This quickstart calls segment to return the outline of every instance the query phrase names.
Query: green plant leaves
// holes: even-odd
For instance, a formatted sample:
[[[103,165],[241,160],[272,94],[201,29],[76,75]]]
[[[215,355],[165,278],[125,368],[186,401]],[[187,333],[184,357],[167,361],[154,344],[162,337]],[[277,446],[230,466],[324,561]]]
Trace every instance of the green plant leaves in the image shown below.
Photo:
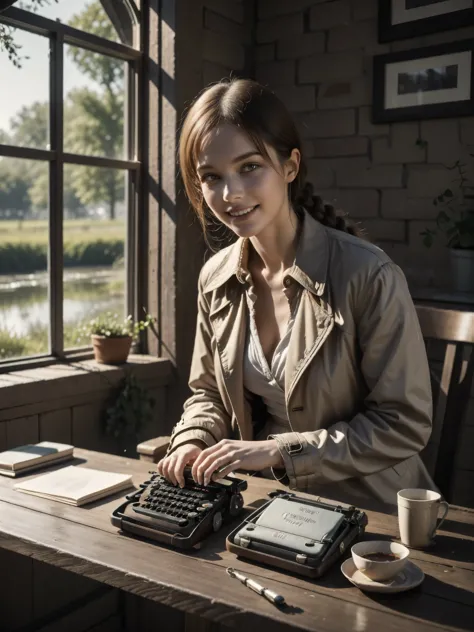
[[[120,318],[117,313],[107,312],[89,321],[89,323],[79,328],[77,333],[79,338],[83,338],[92,335],[96,335],[108,337],[118,337],[131,336],[135,338],[143,331],[155,323],[156,319],[147,313],[145,319],[146,320],[134,321],[131,315],[124,319]]]
[[[474,249],[474,206],[470,193],[473,184],[469,182],[464,169],[465,165],[458,160],[452,167],[445,167],[449,170],[457,170],[458,176],[453,182],[457,183],[456,194],[451,188],[447,188],[433,199],[433,206],[441,207],[436,217],[436,230],[427,229],[419,233],[423,238],[423,243],[427,248],[431,247],[438,232],[443,232],[446,236],[448,247]]]
[[[434,238],[436,234],[435,232],[429,229],[425,229],[427,230],[421,232],[420,234],[423,238],[423,243],[425,247],[430,248],[433,244]]]
[[[108,435],[122,439],[131,437],[135,439],[137,438],[142,428],[153,419],[153,413],[156,402],[145,387],[140,384],[133,373],[127,373],[121,386],[118,395],[111,406],[106,410],[105,421],[105,430]]]

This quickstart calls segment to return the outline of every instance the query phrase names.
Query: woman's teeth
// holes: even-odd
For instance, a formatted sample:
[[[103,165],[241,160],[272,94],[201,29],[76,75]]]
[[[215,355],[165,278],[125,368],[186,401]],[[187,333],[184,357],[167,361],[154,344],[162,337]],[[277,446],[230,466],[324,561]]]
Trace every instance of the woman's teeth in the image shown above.
[[[252,207],[249,207],[249,208],[238,211],[230,212],[228,213],[233,217],[237,217],[242,216],[248,214],[256,208],[256,206]]]

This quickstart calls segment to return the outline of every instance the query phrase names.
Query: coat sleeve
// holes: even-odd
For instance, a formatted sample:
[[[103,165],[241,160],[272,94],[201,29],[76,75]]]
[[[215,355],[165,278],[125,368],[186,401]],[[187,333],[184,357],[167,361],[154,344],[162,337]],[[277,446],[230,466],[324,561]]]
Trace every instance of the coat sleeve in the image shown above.
[[[398,464],[419,452],[427,443],[431,433],[432,401],[430,378],[426,351],[417,316],[403,273],[394,263],[388,262],[379,267],[373,276],[357,290],[355,314],[356,333],[361,351],[361,370],[368,388],[363,409],[351,419],[338,421],[326,429],[300,433],[285,433],[274,436],[282,455],[289,480],[290,487],[305,490],[312,486],[367,476]],[[290,454],[288,447],[300,443],[302,447],[299,452]]]
[[[201,274],[199,280],[198,305],[197,323],[189,383],[192,394],[185,402],[182,417],[173,429],[167,455],[179,446],[192,440],[198,440],[204,443],[204,447],[209,447],[230,435],[230,416],[225,408],[217,386],[214,362],[213,336],[209,318],[209,306],[203,291]]]

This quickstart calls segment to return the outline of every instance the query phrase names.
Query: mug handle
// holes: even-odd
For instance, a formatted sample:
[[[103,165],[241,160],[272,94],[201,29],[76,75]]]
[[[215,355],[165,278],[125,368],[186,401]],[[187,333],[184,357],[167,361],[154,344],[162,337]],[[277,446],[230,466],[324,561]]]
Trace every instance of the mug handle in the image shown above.
[[[437,531],[441,526],[447,516],[449,509],[449,504],[445,501],[440,501],[439,505],[444,507],[444,511],[443,516],[442,516],[440,521],[436,524],[431,535],[431,539],[434,538],[435,534]]]

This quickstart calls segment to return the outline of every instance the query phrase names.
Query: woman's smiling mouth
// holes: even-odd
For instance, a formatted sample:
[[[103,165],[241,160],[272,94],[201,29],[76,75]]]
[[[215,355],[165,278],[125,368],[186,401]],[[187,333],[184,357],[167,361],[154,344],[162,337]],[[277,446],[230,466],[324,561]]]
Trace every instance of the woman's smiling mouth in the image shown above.
[[[230,216],[233,217],[240,217],[245,216],[249,214],[253,211],[258,208],[259,205],[255,205],[255,206],[243,208],[239,208],[228,211],[227,211]]]

